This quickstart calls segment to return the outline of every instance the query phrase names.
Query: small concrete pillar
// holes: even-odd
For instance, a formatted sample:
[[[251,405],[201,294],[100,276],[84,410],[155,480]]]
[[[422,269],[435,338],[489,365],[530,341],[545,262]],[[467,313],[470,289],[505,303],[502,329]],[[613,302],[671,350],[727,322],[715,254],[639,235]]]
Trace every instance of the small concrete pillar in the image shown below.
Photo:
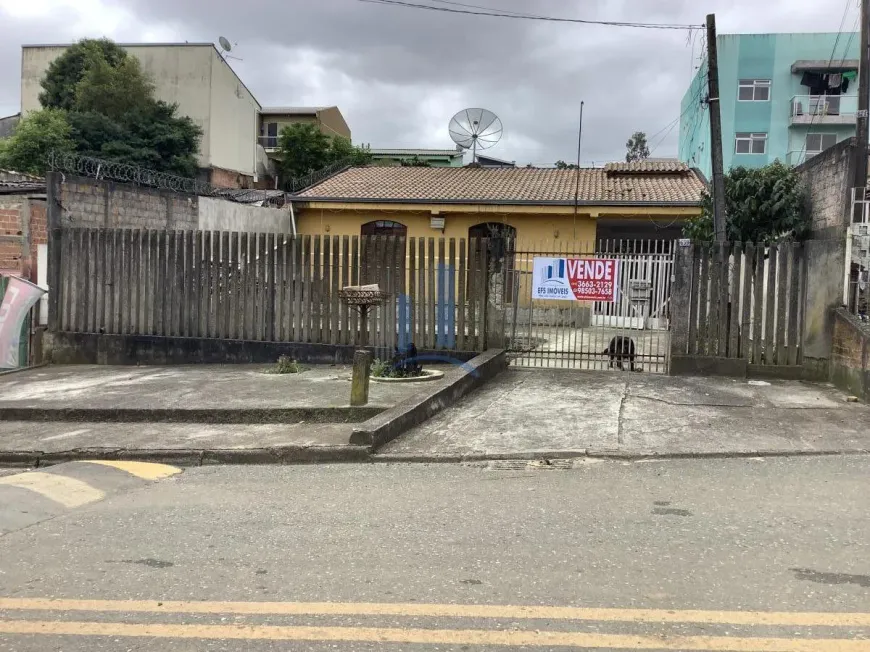
[[[354,352],[352,375],[352,382],[350,404],[352,406],[362,406],[368,404],[369,384],[369,379],[372,360],[372,353],[366,350],[358,350]]]

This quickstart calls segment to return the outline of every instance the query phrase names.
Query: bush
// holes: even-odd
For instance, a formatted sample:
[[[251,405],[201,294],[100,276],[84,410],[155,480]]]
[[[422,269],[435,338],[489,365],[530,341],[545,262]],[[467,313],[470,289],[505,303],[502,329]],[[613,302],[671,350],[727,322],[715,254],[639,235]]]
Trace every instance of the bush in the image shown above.
[[[266,373],[275,374],[293,374],[300,373],[305,370],[296,360],[291,358],[288,356],[280,356],[276,362],[275,366],[267,370]]]

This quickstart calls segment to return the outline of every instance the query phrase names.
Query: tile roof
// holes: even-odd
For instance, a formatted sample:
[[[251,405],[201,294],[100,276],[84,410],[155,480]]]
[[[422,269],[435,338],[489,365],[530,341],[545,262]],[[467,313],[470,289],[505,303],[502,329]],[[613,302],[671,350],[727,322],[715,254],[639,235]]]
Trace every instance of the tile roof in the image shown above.
[[[649,174],[675,172],[687,172],[690,170],[687,164],[677,160],[660,159],[656,160],[646,160],[631,162],[616,162],[604,164],[604,171],[611,173],[636,174]]]
[[[320,201],[385,201],[443,203],[514,203],[573,204],[578,171],[547,168],[496,168],[352,167],[296,194],[296,198]],[[584,203],[634,204],[647,202],[655,204],[670,203],[699,204],[705,185],[694,171],[682,164],[681,168],[664,171],[649,171],[639,174],[633,170],[624,172],[619,169],[584,168],[579,170],[579,188],[578,201]]]

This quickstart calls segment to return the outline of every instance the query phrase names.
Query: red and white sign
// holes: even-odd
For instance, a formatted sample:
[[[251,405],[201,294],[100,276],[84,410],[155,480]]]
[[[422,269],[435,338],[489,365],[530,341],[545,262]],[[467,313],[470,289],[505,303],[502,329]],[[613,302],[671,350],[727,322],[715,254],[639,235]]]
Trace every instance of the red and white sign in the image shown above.
[[[617,298],[619,271],[619,260],[607,258],[554,258],[534,257],[532,298],[583,301],[615,302]]]

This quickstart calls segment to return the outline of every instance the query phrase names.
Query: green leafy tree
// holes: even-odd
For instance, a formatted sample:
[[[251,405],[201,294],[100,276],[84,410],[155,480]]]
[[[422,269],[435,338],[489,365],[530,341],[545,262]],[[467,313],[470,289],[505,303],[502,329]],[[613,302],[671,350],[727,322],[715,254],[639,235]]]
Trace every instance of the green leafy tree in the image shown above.
[[[74,110],[77,99],[77,88],[79,83],[93,66],[99,62],[105,62],[112,67],[116,67],[129,57],[124,49],[108,39],[84,39],[67,48],[64,53],[51,62],[41,83],[43,90],[38,98],[44,108],[56,108],[66,110]]]
[[[90,66],[76,85],[73,110],[77,112],[96,112],[116,120],[123,121],[128,113],[139,107],[153,104],[154,86],[150,79],[143,73],[138,59],[132,56],[128,56],[115,65],[111,65],[106,59],[94,58]]]
[[[51,151],[62,152],[71,152],[75,150],[75,142],[71,133],[71,129],[64,112],[56,109],[45,109],[28,114],[20,121],[13,135],[4,140],[0,140],[0,167],[26,173],[38,175],[44,172],[48,155]]]
[[[630,137],[626,143],[626,162],[633,162],[647,159],[650,155],[650,151],[647,142],[647,138],[645,132],[637,131]]]
[[[372,158],[369,147],[355,147],[348,139],[338,136],[332,138],[322,133],[316,125],[309,123],[295,123],[282,129],[279,136],[279,161],[278,168],[280,176],[286,186],[294,179],[324,168],[339,161],[347,161],[349,165],[361,166],[370,163]]]
[[[770,243],[791,239],[801,240],[807,237],[810,229],[810,214],[808,192],[795,170],[779,161],[760,168],[734,167],[725,177],[726,228],[728,240],[761,243]],[[711,196],[706,191],[702,197],[702,215],[689,221],[684,228],[684,235],[696,242],[710,242],[714,241],[713,218],[713,204]]]
[[[577,165],[572,163],[568,163],[563,160],[559,160],[554,163],[556,169],[577,169]]]
[[[139,61],[111,41],[86,39],[69,47],[51,63],[42,84],[40,99],[45,109],[41,112],[54,128],[43,133],[38,129],[24,131],[18,139],[3,146],[3,150],[22,152],[16,160],[24,159],[30,172],[44,173],[47,153],[52,150],[66,151],[128,163],[185,176],[194,176],[197,171],[197,154],[202,131],[190,118],[177,115],[177,106],[155,99],[153,82],[142,71]],[[45,145],[50,139],[58,140],[54,146]]]

